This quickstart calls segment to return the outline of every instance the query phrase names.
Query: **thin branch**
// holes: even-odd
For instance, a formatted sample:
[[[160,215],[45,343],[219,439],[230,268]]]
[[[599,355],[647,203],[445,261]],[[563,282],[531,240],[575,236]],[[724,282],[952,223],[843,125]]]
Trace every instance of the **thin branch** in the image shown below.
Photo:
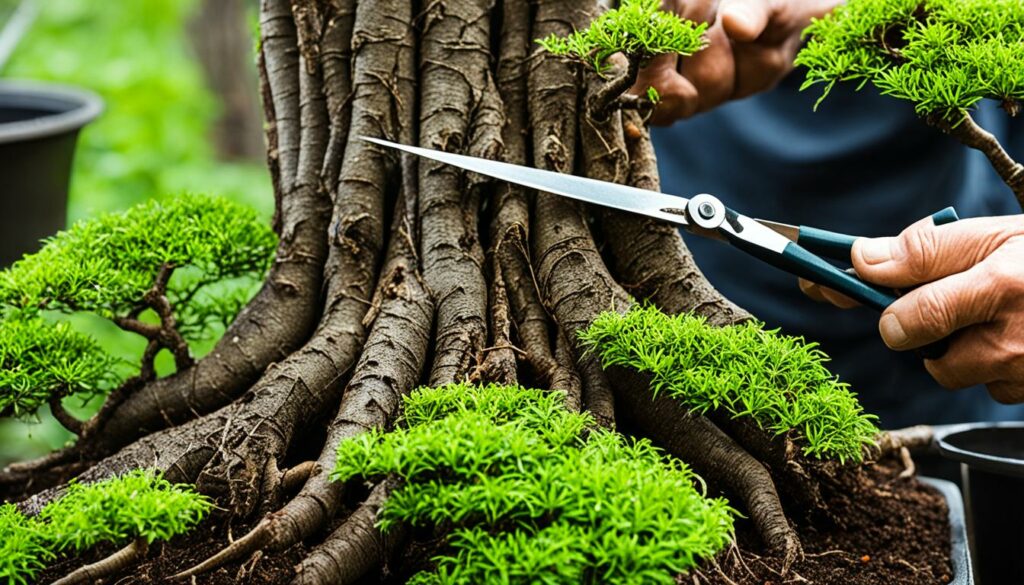
[[[626,71],[614,78],[602,87],[593,97],[589,106],[589,116],[596,121],[604,121],[617,107],[636,100],[621,100],[622,95],[636,83],[641,67],[642,57],[638,55],[627,55],[628,64]]]
[[[56,420],[66,429],[76,435],[81,435],[83,430],[84,422],[70,414],[63,406],[62,399],[64,396],[64,392],[56,392],[50,396],[49,401],[50,410]]]
[[[957,122],[951,123],[944,114],[934,114],[928,117],[928,122],[958,140],[965,145],[980,151],[988,158],[991,164],[1004,182],[1011,188],[1023,210],[1024,208],[1024,165],[1020,164],[1009,155],[994,135],[978,125],[969,113],[965,111]]]

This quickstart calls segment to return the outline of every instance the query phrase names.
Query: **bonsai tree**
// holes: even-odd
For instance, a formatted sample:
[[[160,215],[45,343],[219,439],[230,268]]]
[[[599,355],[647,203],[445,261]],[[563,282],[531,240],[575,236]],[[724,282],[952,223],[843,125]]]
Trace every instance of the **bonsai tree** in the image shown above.
[[[640,70],[654,57],[664,54],[692,55],[707,46],[703,35],[707,28],[707,23],[698,24],[681,18],[673,13],[660,10],[659,0],[624,0],[619,7],[608,10],[593,20],[588,27],[564,37],[553,34],[537,42],[552,54],[571,57],[589,65],[598,73],[604,75],[613,66],[608,62],[613,55],[620,54],[626,59],[626,70],[618,73],[599,91],[594,95],[588,105],[591,114],[603,118],[613,108],[644,108],[644,101],[623,94],[637,82]],[[646,106],[652,106],[660,100],[656,88],[648,87]]]
[[[102,429],[109,414],[135,390],[156,379],[156,359],[163,350],[172,356],[175,370],[186,370],[195,363],[188,344],[211,334],[216,325],[230,323],[240,308],[238,294],[209,294],[213,284],[258,279],[265,273],[275,237],[250,209],[222,200],[191,195],[140,205],[122,214],[111,214],[80,222],[48,240],[40,252],[25,257],[0,274],[0,306],[4,312],[0,325],[0,413],[5,416],[28,416],[47,403],[54,417],[72,433],[86,438]],[[99,347],[95,341],[73,330],[67,322],[54,322],[45,315],[83,312],[105,318],[123,330],[145,338],[146,345],[135,372]],[[84,400],[105,394],[105,406],[88,422],[78,420],[64,409],[63,400],[71,395]]]
[[[232,311],[187,309],[200,298],[175,280],[198,272],[193,283],[264,270],[272,239],[233,212],[151,214],[104,220],[80,234],[101,253],[55,243],[2,274],[5,328],[20,319],[49,319],[40,309],[93,311],[135,331],[176,358],[173,371],[148,373],[119,397],[115,389],[73,445],[53,456],[10,466],[0,474],[4,497],[31,518],[79,485],[96,485],[135,469],[150,469],[172,484],[188,483],[214,503],[206,525],[163,546],[157,562],[138,546],[98,561],[89,578],[147,570],[152,579],[191,578],[227,565],[265,582],[350,583],[382,571],[428,581],[475,580],[496,570],[524,572],[562,549],[564,581],[668,581],[684,570],[699,583],[714,566],[729,579],[754,571],[761,583],[804,567],[854,583],[864,571],[819,546],[919,557],[905,544],[945,538],[947,526],[914,519],[941,509],[941,500],[911,481],[897,482],[902,467],[857,465],[910,445],[916,434],[878,434],[847,389],[827,375],[814,348],[766,332],[706,281],[673,226],[473,177],[441,164],[405,157],[360,139],[367,135],[658,189],[656,159],[639,112],[617,108],[589,117],[578,104],[596,102],[608,83],[533,42],[585,30],[600,12],[589,0],[504,1],[458,0],[420,5],[398,0],[262,0],[259,49],[269,166],[275,190],[277,243],[263,285],[236,315],[208,355],[196,359],[185,347],[202,316]],[[84,370],[59,376],[40,367],[30,396],[105,390],[116,383]],[[903,583],[934,582],[949,560],[939,557],[915,572],[894,561],[871,575]],[[103,278],[71,278],[95,256],[105,260]],[[658,355],[694,370],[682,380],[649,358]],[[859,521],[882,525],[890,539],[864,540]],[[564,542],[569,535],[595,544],[585,549]],[[20,399],[18,415],[44,401]],[[914,495],[888,499],[879,487]],[[736,361],[708,358],[725,348]],[[641,346],[631,328],[653,336]]]
[[[805,32],[809,40],[796,59],[797,64],[808,69],[803,88],[824,83],[822,101],[837,82],[871,83],[884,94],[912,102],[917,112],[928,122],[970,147],[982,151],[1024,208],[1024,167],[1012,158],[993,135],[979,126],[971,116],[970,109],[984,99],[997,100],[1008,115],[1017,116],[1024,93],[1024,60],[1018,48],[1023,39],[1024,7],[1019,2],[996,0],[854,0],[843,5],[811,25]]]

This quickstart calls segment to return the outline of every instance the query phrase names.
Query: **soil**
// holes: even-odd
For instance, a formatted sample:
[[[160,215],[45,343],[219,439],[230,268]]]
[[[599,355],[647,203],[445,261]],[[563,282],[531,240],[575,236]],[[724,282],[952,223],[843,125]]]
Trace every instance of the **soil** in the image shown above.
[[[792,584],[835,585],[933,585],[951,583],[952,569],[950,557],[951,538],[947,504],[939,491],[912,478],[899,478],[899,466],[888,462],[864,467],[857,473],[846,476],[827,498],[831,516],[843,522],[822,520],[819,514],[811,513],[800,519],[790,511],[805,551],[805,556],[783,573],[780,560],[758,555],[760,544],[748,525],[737,525],[738,547],[725,552],[701,572],[681,578],[679,582],[713,585],[775,585]]]
[[[944,585],[952,580],[948,510],[943,497],[938,491],[913,479],[900,479],[898,464],[889,462],[867,466],[842,478],[828,496],[828,520],[821,510],[811,511],[800,518],[790,510],[806,554],[783,574],[780,559],[760,555],[762,548],[750,524],[742,520],[737,523],[738,547],[730,548],[702,570],[679,578],[679,584],[710,585]],[[155,547],[147,560],[134,566],[129,573],[108,581],[120,585],[136,585],[166,582],[170,576],[214,554],[229,537],[223,531],[199,528],[189,535]],[[252,557],[195,579],[196,585],[261,584],[273,585],[291,583],[295,567],[309,551],[300,544],[281,553]],[[49,583],[81,565],[105,557],[116,549],[105,545],[77,558],[56,563],[40,576],[39,583]],[[424,550],[437,551],[436,546],[414,546],[401,556],[421,557],[412,564],[425,565]],[[365,579],[365,585],[401,581],[393,574]],[[235,536],[245,533],[236,527]]]

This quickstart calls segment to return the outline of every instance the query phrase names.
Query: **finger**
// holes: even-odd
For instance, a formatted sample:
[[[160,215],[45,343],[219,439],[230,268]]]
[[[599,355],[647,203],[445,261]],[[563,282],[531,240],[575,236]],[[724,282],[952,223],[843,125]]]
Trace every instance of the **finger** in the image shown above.
[[[768,0],[721,0],[718,13],[719,18],[725,32],[729,38],[738,42],[751,42],[760,37],[767,27],[774,8],[775,3]]]
[[[851,253],[852,264],[861,277],[877,284],[893,287],[907,287],[931,281],[966,270],[984,259],[1011,237],[1024,233],[1024,216],[1010,216],[968,219],[936,227],[929,218],[916,222],[895,238],[861,238],[855,241]]]
[[[949,348],[940,360],[925,360],[925,368],[939,384],[948,389],[961,389],[980,384],[987,384],[999,379],[1000,361],[1004,355],[995,325],[983,324],[963,330],[950,340]]]
[[[655,87],[661,98],[651,117],[651,123],[657,125],[668,125],[680,119],[691,116],[697,111],[698,95],[696,88],[676,70],[677,56],[666,54],[655,58],[641,71],[636,83],[630,91],[638,95],[644,95],[649,87]]]
[[[879,322],[879,330],[885,343],[891,348],[897,350],[914,349],[947,337],[956,331],[969,326],[995,320],[1000,296],[991,293],[990,287],[977,285],[986,281],[985,268],[975,267],[964,272],[954,274],[915,289],[899,298],[885,310]]]
[[[680,74],[689,81],[696,91],[697,101],[695,113],[708,111],[730,99],[734,91],[735,73],[734,57],[731,45],[720,24],[716,24],[709,29],[706,34],[709,42],[708,47],[689,58],[680,60],[678,65]]]
[[[813,300],[820,302],[827,302],[839,308],[846,309],[853,308],[861,305],[858,302],[846,296],[831,289],[803,279],[799,279],[799,285],[802,292]]]
[[[758,44],[735,44],[734,49],[736,68],[736,77],[732,99],[740,99],[773,88],[793,67],[794,53],[785,46],[769,46]]]
[[[703,23],[714,24],[719,10],[719,0],[694,0],[683,3],[674,10],[680,17],[699,23]]]
[[[988,391],[994,400],[1004,404],[1018,404],[1024,402],[1024,382],[1018,381],[1000,381],[987,384]]]

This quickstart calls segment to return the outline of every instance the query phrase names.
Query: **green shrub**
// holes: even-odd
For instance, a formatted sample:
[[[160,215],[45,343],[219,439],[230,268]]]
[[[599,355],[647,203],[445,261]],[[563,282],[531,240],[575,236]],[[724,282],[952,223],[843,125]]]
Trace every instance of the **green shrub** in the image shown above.
[[[749,417],[769,433],[780,434],[794,431],[805,456],[861,461],[863,445],[873,443],[876,432],[875,417],[864,413],[854,393],[825,368],[828,358],[817,346],[802,339],[764,330],[762,324],[750,323],[720,328],[709,326],[702,317],[688,315],[668,316],[653,307],[635,307],[625,314],[610,312],[600,315],[581,336],[584,343],[599,356],[604,366],[626,366],[652,375],[651,389],[654,395],[665,393],[697,412],[720,411],[732,417]]]
[[[1015,110],[1017,101],[1024,97],[1024,56],[1020,49],[1024,36],[1024,4],[1016,0],[852,0],[812,24],[805,32],[809,40],[795,62],[808,69],[804,88],[817,84],[825,84],[822,100],[838,81],[852,81],[862,86],[869,82],[877,86],[882,93],[913,102],[919,114],[942,114],[955,123],[959,113],[986,98],[1000,100]]]
[[[267,269],[276,242],[273,233],[252,209],[220,198],[192,195],[183,195],[166,201],[148,201],[124,212],[105,214],[75,223],[72,227],[48,239],[40,251],[26,256],[0,274],[0,303],[20,308],[49,309],[64,311],[90,311],[109,318],[125,315],[143,304],[143,296],[153,285],[161,266],[167,264],[182,272],[172,283],[167,292],[172,301],[196,301],[191,295],[193,290],[214,282],[243,277],[258,277]]]
[[[675,576],[713,555],[732,540],[732,511],[723,499],[707,499],[693,486],[700,481],[684,464],[668,458],[645,440],[633,441],[594,426],[590,415],[567,412],[562,394],[515,387],[456,385],[416,390],[406,399],[403,426],[391,432],[374,431],[341,443],[334,477],[341,482],[356,477],[372,479],[393,475],[404,480],[385,503],[379,519],[384,531],[401,521],[416,526],[452,526],[445,552],[434,559],[436,570],[418,573],[411,583],[673,583]]]
[[[0,412],[8,412],[15,416],[21,416],[35,411],[54,394],[76,394],[87,398],[111,387],[114,380],[112,369],[117,363],[98,347],[92,339],[75,331],[66,323],[47,323],[12,316],[0,321]]]
[[[24,257],[0,273],[0,414],[21,416],[35,412],[53,396],[79,395],[83,400],[107,393],[126,377],[128,368],[114,368],[124,363],[101,349],[91,337],[75,332],[66,321],[54,320],[55,315],[92,314],[114,322],[127,318],[150,324],[159,323],[150,294],[162,270],[172,270],[163,292],[173,312],[173,333],[192,343],[210,336],[215,329],[226,327],[250,297],[270,263],[277,240],[271,229],[249,208],[219,198],[185,195],[164,201],[150,201],[121,213],[113,213],[82,221],[48,239],[40,251]],[[161,349],[171,349],[173,344],[157,336]]]
[[[566,37],[550,36],[537,42],[553,54],[573,57],[591,65],[599,72],[605,71],[607,58],[619,52],[643,62],[662,54],[671,53],[689,56],[703,49],[706,43],[703,34],[707,28],[706,22],[698,24],[681,18],[672,12],[660,10],[660,0],[624,0],[619,7],[605,12],[592,21],[587,29],[577,31]]]
[[[147,470],[134,470],[122,476],[90,484],[71,483],[66,494],[45,506],[37,517],[26,517],[12,504],[0,505],[0,580],[12,585],[28,583],[58,554],[69,550],[79,552],[101,542],[120,544],[139,537],[149,543],[159,540],[167,540],[189,530],[201,521],[213,506],[210,500],[185,486],[171,484],[157,473]]]

